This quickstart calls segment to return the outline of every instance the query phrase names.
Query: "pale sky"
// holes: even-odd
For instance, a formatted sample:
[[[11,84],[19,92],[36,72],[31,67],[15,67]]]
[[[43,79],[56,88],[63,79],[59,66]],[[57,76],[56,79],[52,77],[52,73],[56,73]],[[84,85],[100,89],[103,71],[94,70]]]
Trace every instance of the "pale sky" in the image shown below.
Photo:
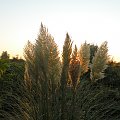
[[[41,22],[48,28],[50,34],[54,37],[56,42],[61,50],[65,39],[65,35],[67,31],[71,37],[71,38],[79,48],[82,42],[83,44],[86,39],[87,43],[91,43],[99,45],[100,44],[104,41],[108,41],[109,53],[109,55],[112,55],[116,60],[119,59],[120,61],[120,4],[120,0],[0,0],[0,53],[3,51],[9,51],[7,52],[14,56],[18,54],[21,56],[23,52],[23,49],[27,41],[29,40],[33,43],[37,37],[39,30]]]

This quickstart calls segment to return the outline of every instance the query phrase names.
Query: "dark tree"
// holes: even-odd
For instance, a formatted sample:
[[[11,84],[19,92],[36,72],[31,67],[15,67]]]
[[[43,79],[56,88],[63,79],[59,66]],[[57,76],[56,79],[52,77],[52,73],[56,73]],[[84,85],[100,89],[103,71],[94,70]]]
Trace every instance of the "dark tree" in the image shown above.
[[[3,51],[1,57],[1,59],[9,59],[9,53],[8,55],[7,51]]]

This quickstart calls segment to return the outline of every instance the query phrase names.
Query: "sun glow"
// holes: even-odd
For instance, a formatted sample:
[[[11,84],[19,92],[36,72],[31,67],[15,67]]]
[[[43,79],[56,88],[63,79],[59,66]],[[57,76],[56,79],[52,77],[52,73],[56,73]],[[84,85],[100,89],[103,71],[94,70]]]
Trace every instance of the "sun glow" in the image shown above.
[[[113,3],[112,1],[106,2],[105,1],[99,2],[90,1],[86,0],[86,2],[79,1],[75,0],[74,2],[72,1],[64,1],[62,0],[58,2],[52,0],[51,2],[46,0],[44,2],[42,1],[36,2],[36,0],[34,2],[30,1],[29,2],[21,0],[22,1],[13,1],[6,3],[4,2],[0,4],[1,21],[0,22],[0,52],[7,50],[10,54],[15,55],[19,53],[21,57],[23,53],[23,49],[28,40],[34,42],[38,35],[41,22],[47,27],[49,32],[54,38],[58,46],[59,46],[60,52],[62,51],[62,47],[65,39],[65,34],[68,32],[74,44],[77,44],[78,48],[79,48],[81,44],[87,41],[87,43],[91,43],[99,45],[104,41],[108,41],[109,53],[116,61],[120,60],[119,54],[120,48],[118,42],[120,39],[120,13],[119,15],[120,9],[118,5],[120,4],[120,3],[115,1]]]

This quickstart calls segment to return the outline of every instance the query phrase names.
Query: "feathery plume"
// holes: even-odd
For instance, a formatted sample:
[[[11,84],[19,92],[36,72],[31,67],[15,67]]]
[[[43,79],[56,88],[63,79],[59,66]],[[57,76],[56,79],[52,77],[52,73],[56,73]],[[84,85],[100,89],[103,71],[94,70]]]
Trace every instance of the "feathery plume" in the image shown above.
[[[91,71],[90,76],[91,76],[91,80],[94,80],[92,79],[96,80],[104,78],[104,71],[107,67],[107,65],[106,65],[108,61],[108,57],[109,59],[108,55],[108,51],[107,42],[105,42],[107,41],[103,42],[99,48],[98,49],[98,50],[95,55],[92,61],[91,67]]]
[[[79,56],[81,69],[81,74],[82,74],[88,71],[89,67],[90,57],[90,45],[85,42],[86,43],[82,44],[79,52]]]

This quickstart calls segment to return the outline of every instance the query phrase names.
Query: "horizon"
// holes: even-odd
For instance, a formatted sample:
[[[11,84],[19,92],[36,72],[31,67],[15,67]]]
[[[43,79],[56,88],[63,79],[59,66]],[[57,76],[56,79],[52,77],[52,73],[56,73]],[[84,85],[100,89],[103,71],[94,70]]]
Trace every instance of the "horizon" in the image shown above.
[[[8,1],[10,0],[3,0],[5,1],[0,1],[0,18],[1,16],[0,25],[0,53],[2,53],[2,51],[7,51],[10,55],[14,56],[18,55],[22,56],[23,52],[23,48],[29,39],[33,43],[37,37],[38,32],[39,34],[40,25],[41,21],[48,29],[48,32],[54,37],[55,41],[59,47],[60,52],[61,51],[65,38],[65,34],[68,32],[71,38],[71,39],[77,46],[79,48],[81,44],[87,41],[87,43],[94,44],[99,46],[103,41],[107,41],[108,43],[109,55],[114,58],[115,61],[120,61],[120,57],[119,53],[120,49],[118,42],[120,39],[120,35],[119,37],[120,31],[120,1],[118,0],[110,0],[102,1],[104,0],[99,1],[91,0],[92,1],[87,0],[81,1],[83,0],[69,0],[71,1],[65,0],[57,1],[53,0],[49,1],[49,0],[29,0],[23,1],[25,0],[18,1],[14,0]]]

